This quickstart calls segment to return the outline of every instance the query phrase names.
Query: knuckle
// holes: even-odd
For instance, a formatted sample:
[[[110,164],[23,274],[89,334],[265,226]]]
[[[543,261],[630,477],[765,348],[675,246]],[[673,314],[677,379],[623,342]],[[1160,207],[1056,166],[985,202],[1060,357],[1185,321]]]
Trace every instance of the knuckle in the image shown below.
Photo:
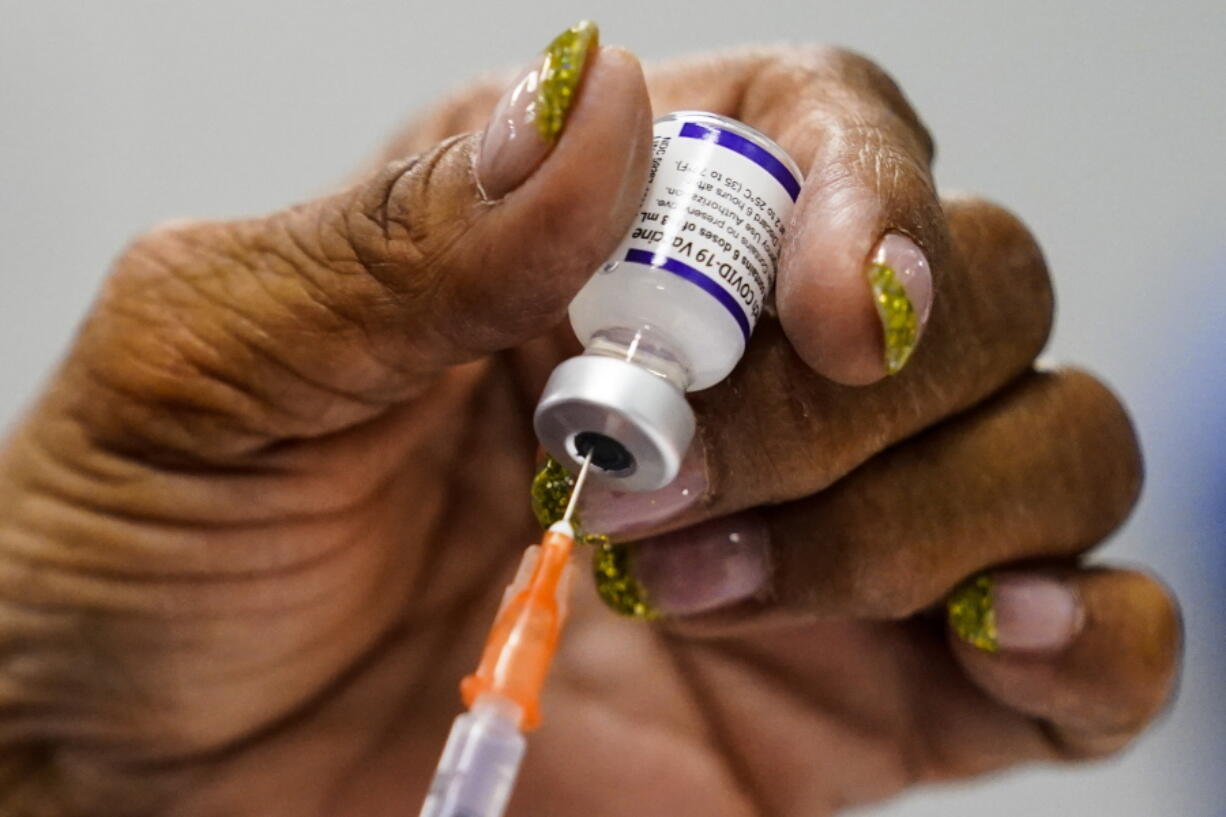
[[[840,83],[866,94],[870,98],[882,104],[884,108],[904,123],[906,131],[916,138],[919,151],[927,162],[931,162],[935,154],[935,142],[931,133],[912,106],[899,85],[890,74],[870,58],[853,51],[836,47],[826,47],[818,58],[826,73]]]
[[[840,536],[832,530],[833,537],[826,543],[820,564],[812,564],[812,548],[791,548],[798,553],[796,558],[809,562],[786,581],[793,586],[793,594],[805,597],[788,600],[808,609],[866,620],[899,620],[909,617],[930,604],[930,581],[917,581],[916,577],[931,573],[931,565],[920,564],[901,549],[883,550],[865,539],[865,532],[849,530]]]
[[[870,87],[889,86],[896,89],[897,86],[887,72],[874,61],[861,53],[839,46],[820,46],[815,49],[815,56],[819,64],[829,73],[844,81],[865,85]]]
[[[822,131],[826,138],[853,138],[873,131],[881,133],[890,144],[900,146],[925,173],[936,151],[933,137],[893,78],[875,62],[862,54],[838,46],[809,45],[775,48],[761,56],[743,95],[746,102],[752,100],[754,109],[777,109],[777,115],[788,117],[777,124],[784,133],[803,128]],[[803,124],[795,120],[796,107],[810,108]]]
[[[852,572],[842,588],[845,600],[843,608],[850,615],[859,619],[888,621],[901,620],[912,616],[930,604],[931,600],[919,592],[928,589],[927,584],[913,581],[891,581],[890,571],[886,566],[876,565],[871,568]]]
[[[134,279],[147,278],[178,264],[184,253],[184,248],[192,243],[195,236],[204,229],[205,222],[182,220],[173,220],[157,224],[134,238],[120,251],[108,281],[117,281],[122,284]]]
[[[130,338],[123,332],[102,333],[104,337],[120,342],[135,340],[153,333],[171,331],[176,322],[168,319],[173,315],[185,318],[199,308],[198,292],[210,282],[225,276],[235,264],[232,248],[228,248],[228,226],[218,222],[178,220],[159,224],[134,238],[121,250],[104,282],[91,320],[104,326],[121,325],[133,333]]]
[[[941,224],[939,207],[936,203],[936,189],[927,166],[927,152],[917,151],[874,123],[858,120],[845,127],[842,137],[850,150],[849,164],[857,170],[855,178],[872,180],[877,196],[892,209],[885,216],[894,223],[916,223],[926,225]]]
[[[468,229],[476,213],[472,205],[478,198],[472,168],[480,134],[468,133],[446,139],[424,153],[390,163],[371,181],[355,189],[352,194],[355,200],[345,203],[342,226],[358,260],[383,283],[394,288],[421,284],[414,277],[403,275],[406,269],[428,267]],[[456,179],[466,179],[466,183],[456,185]]]
[[[843,520],[836,511],[823,526],[829,538],[824,547],[820,561],[814,564],[812,547],[801,549],[810,563],[808,583],[820,599],[815,597],[815,603],[821,609],[856,618],[870,620],[899,620],[907,617],[931,603],[930,597],[932,565],[915,556],[913,548],[896,548],[883,544],[891,535],[867,528],[856,514]],[[872,497],[869,503],[879,501],[881,497]]]

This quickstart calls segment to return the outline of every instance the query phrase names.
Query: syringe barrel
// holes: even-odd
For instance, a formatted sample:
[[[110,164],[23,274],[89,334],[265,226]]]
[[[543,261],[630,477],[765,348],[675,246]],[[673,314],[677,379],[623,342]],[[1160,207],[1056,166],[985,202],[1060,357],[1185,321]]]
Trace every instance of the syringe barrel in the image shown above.
[[[519,707],[512,702],[484,694],[479,698],[469,712],[458,717],[454,723],[419,817],[501,817],[509,799],[525,749],[525,739],[517,727],[520,716]]]

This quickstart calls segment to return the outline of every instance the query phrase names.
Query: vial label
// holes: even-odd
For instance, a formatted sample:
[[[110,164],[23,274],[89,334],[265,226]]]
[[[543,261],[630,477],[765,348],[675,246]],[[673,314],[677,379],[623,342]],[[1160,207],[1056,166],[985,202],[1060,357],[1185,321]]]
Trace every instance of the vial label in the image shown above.
[[[633,227],[612,260],[643,264],[686,279],[711,295],[731,314],[747,340],[759,317],[774,282],[777,259],[788,218],[801,187],[791,161],[777,145],[740,124],[708,114],[680,115],[655,123],[649,184]]]

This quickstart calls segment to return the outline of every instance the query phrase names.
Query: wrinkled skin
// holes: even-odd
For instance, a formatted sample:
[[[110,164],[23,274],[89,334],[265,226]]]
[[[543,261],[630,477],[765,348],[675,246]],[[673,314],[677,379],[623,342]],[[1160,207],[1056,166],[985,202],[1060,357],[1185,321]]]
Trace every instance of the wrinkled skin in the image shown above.
[[[538,535],[525,500],[536,457],[530,411],[549,368],[572,351],[564,305],[626,227],[645,173],[650,111],[636,62],[622,51],[600,51],[561,142],[529,182],[497,204],[478,201],[469,168],[499,83],[484,83],[435,109],[389,147],[389,166],[340,194],[259,220],[168,224],[125,250],[63,367],[7,444],[0,462],[0,812],[15,815],[401,815],[415,812],[501,591],[523,547]],[[1020,222],[996,206],[969,199],[937,203],[928,173],[932,145],[895,86],[868,62],[839,51],[735,51],[648,72],[654,110],[702,107],[742,118],[781,140],[809,175],[780,280],[779,317],[765,319],[742,366],[727,383],[695,397],[713,490],[688,522],[765,505],[781,560],[770,599],[698,619],[649,625],[614,617],[580,579],[565,640],[512,810],[514,814],[658,815],[818,815],[885,798],[919,782],[967,778],[1026,762],[1096,757],[1127,745],[1167,700],[1177,662],[1178,612],[1164,588],[1141,573],[1079,566],[1079,557],[1123,521],[1140,487],[1138,446],[1122,406],[1088,374],[1031,370],[1050,328],[1051,292],[1041,255]],[[955,583],[983,569],[1020,562],[1062,575],[1077,588],[1088,617],[1074,645],[1055,656],[988,655],[949,638],[935,608]],[[860,291],[815,276],[813,258],[856,269],[885,226],[912,234],[934,259],[937,298],[928,332],[907,369],[879,383],[879,340]]]

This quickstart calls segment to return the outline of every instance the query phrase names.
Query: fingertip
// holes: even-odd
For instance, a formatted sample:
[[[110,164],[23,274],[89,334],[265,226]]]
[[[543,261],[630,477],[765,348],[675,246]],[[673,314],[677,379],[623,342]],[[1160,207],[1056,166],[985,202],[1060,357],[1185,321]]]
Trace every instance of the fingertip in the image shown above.
[[[584,76],[555,143],[526,178],[495,201],[481,201],[480,189],[475,201],[481,213],[465,236],[455,243],[448,264],[454,271],[449,282],[455,301],[464,305],[460,329],[470,338],[469,347],[489,351],[517,344],[558,324],[570,300],[621,239],[638,204],[646,180],[651,136],[651,110],[641,66],[632,53],[618,47],[600,46],[588,55]]]
[[[1181,644],[1180,614],[1174,598],[1160,583],[1145,574],[1122,570],[1085,570],[1001,573],[992,580],[1013,582],[1013,599],[998,596],[979,609],[993,609],[996,615],[991,639],[980,640],[951,620],[951,645],[968,676],[996,699],[1031,716],[1047,721],[1060,750],[1074,756],[1096,755],[1124,746],[1151,721],[1171,698],[1178,669]],[[1067,595],[1068,605],[1058,598]]]
[[[837,383],[854,386],[868,385],[881,379],[886,375],[875,316],[867,288],[862,281],[839,280],[832,276],[823,281],[810,277],[796,284],[780,287],[776,303],[780,321],[789,340],[802,360],[817,373]]]
[[[651,105],[641,64],[635,55],[622,47],[601,45],[590,57],[590,64],[579,92],[579,96],[568,116],[565,129],[551,155],[530,182],[538,185],[547,181],[574,181],[574,190],[590,184],[595,171],[605,171],[597,180],[616,179],[640,194],[646,176],[647,148],[651,139]],[[624,179],[610,170],[624,171],[627,165],[642,167],[636,178]],[[579,179],[575,180],[571,173],[578,173]]]
[[[805,228],[793,243],[794,250],[781,271],[777,303],[781,324],[801,358],[814,370],[833,381],[852,386],[868,385],[902,370],[920,342],[930,314],[935,294],[932,274],[927,255],[911,237],[892,229],[878,235],[875,207],[867,203],[859,208],[847,208],[840,218],[827,220],[824,231],[815,227]]]
[[[651,137],[651,107],[641,66],[635,55],[617,46],[600,46],[593,55],[579,95],[556,147],[537,170],[501,208],[498,217],[501,221],[529,222],[543,231],[509,235],[510,240],[522,244],[525,256],[548,254],[553,278],[570,284],[566,302],[622,236],[641,195],[646,178]]]
[[[822,375],[846,385],[867,385],[902,370],[919,344],[937,293],[934,270],[943,261],[948,240],[946,223],[926,162],[904,143],[913,136],[906,128],[901,135],[867,127],[864,133],[849,127],[848,132],[826,137],[819,143],[794,220],[795,231],[781,259],[778,307],[785,328],[803,358]]]

